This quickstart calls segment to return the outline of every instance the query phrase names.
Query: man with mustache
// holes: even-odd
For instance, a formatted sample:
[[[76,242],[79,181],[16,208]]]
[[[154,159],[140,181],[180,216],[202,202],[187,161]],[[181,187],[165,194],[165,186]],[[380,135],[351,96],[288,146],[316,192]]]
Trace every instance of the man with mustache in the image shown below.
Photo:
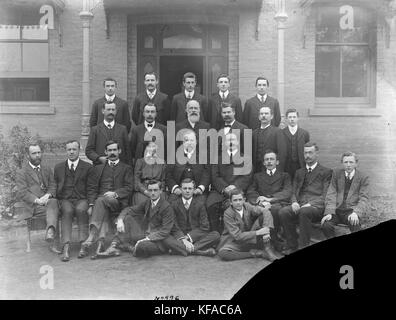
[[[128,102],[120,98],[115,94],[117,86],[117,81],[112,78],[107,78],[103,80],[103,84],[105,95],[101,98],[97,100],[93,103],[91,111],[91,115],[89,124],[91,128],[100,124],[103,120],[102,106],[103,106],[105,102],[111,102],[115,104],[117,112],[116,116],[114,120],[118,123],[125,126],[128,133],[131,127],[130,114]]]
[[[128,205],[129,197],[133,189],[133,172],[130,166],[120,161],[119,157],[122,151],[119,144],[115,141],[109,140],[105,146],[105,152],[107,159],[105,163],[95,166],[91,171],[88,177],[87,195],[89,207],[87,213],[91,216],[89,228],[89,236],[82,244],[82,249],[85,251],[95,243],[99,239],[96,253],[93,258],[97,257],[97,253],[101,252],[104,246],[104,241],[112,216],[118,213]]]
[[[147,104],[151,104],[155,105],[157,110],[156,119],[157,122],[163,125],[166,125],[170,115],[170,100],[168,96],[164,93],[160,92],[157,87],[159,82],[158,77],[155,72],[147,72],[144,76],[145,91],[137,95],[135,99],[133,104],[132,115],[132,119],[136,125],[142,124],[146,120],[144,116],[144,108]]]
[[[158,148],[157,153],[161,159],[165,159],[166,141],[166,126],[162,124],[157,121],[157,106],[150,102],[144,106],[143,110],[143,114],[144,122],[136,126],[131,129],[131,150],[133,154],[133,158],[136,160],[143,157],[145,143],[147,140],[156,142]],[[160,141],[162,134],[162,142]]]
[[[332,170],[323,166],[318,163],[319,147],[314,143],[310,142],[305,144],[304,151],[305,167],[301,168],[296,171],[293,183],[293,192],[290,206],[283,207],[279,212],[280,220],[284,230],[288,247],[284,253],[289,254],[296,251],[298,247],[303,248],[310,245],[311,229],[312,227],[311,222],[318,222],[322,220],[325,204],[325,199],[331,178]],[[296,224],[299,224],[299,235],[297,235],[296,228]]]
[[[106,102],[103,104],[102,111],[104,117],[103,121],[96,126],[91,128],[90,133],[85,151],[87,157],[92,161],[94,165],[104,164],[108,161],[105,151],[105,147],[108,141],[113,140],[117,141],[122,151],[120,155],[120,160],[128,165],[131,161],[131,156],[130,147],[127,130],[125,126],[120,124],[115,121],[115,118],[117,111],[115,103],[110,103]]]
[[[40,214],[45,214],[47,226],[45,239],[50,243],[50,250],[56,253],[61,253],[56,248],[54,240],[58,225],[59,207],[57,199],[55,199],[56,191],[56,186],[51,168],[41,164],[42,158],[42,150],[38,143],[30,143],[26,149],[28,162],[23,165],[22,169],[18,170],[16,176],[17,198],[21,201],[16,208],[18,215],[18,220],[27,219]]]

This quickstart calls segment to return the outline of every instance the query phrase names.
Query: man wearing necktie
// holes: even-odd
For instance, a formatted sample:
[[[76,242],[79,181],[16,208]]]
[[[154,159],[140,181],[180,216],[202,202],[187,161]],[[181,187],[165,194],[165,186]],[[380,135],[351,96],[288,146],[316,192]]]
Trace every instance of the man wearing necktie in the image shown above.
[[[131,164],[132,158],[128,136],[127,128],[123,125],[120,124],[115,121],[115,117],[117,113],[116,105],[113,103],[109,103],[105,102],[103,105],[102,112],[104,116],[103,122],[99,123],[98,125],[91,128],[85,151],[86,156],[96,165],[107,163],[107,158],[105,154],[105,146],[108,141],[117,141],[122,151],[120,155],[120,160],[127,164]]]
[[[332,173],[331,169],[322,166],[318,163],[319,149],[315,143],[308,142],[304,147],[304,155],[306,167],[297,169],[293,183],[293,192],[290,206],[283,207],[279,212],[281,223],[285,233],[288,248],[283,253],[289,254],[297,250],[299,246],[303,248],[310,245],[312,222],[318,222],[322,220],[325,204],[325,199]],[[299,235],[297,235],[296,228],[297,223],[299,226]]]
[[[208,118],[208,105],[206,97],[205,97],[197,92],[196,91],[197,78],[195,74],[191,72],[188,72],[183,75],[183,86],[184,90],[180,93],[175,95],[172,100],[171,109],[170,120],[173,120],[177,123],[182,121],[187,118],[186,111],[186,106],[189,100],[197,100],[201,108],[200,113],[200,119],[204,121]]]
[[[107,78],[103,81],[103,85],[105,93],[104,97],[98,99],[93,103],[92,107],[90,120],[89,124],[91,128],[100,124],[103,120],[102,107],[105,102],[114,103],[116,106],[117,113],[115,117],[115,121],[120,124],[125,126],[128,133],[131,127],[130,113],[128,103],[124,100],[120,98],[115,94],[117,86],[117,82],[112,78]]]
[[[113,141],[107,141],[105,148],[106,156],[108,160],[103,164],[95,166],[91,171],[88,177],[88,183],[87,190],[89,207],[87,212],[90,217],[89,234],[88,238],[82,244],[84,250],[86,250],[99,239],[96,253],[92,258],[96,258],[98,253],[102,251],[106,234],[113,217],[117,216],[121,210],[128,206],[130,195],[133,189],[133,172],[131,167],[120,161],[119,156],[122,150],[117,142]]]
[[[78,228],[78,239],[81,244],[88,236],[88,217],[87,182],[89,173],[92,167],[92,165],[84,161],[79,158],[80,144],[77,140],[66,141],[67,160],[59,163],[55,166],[54,172],[54,176],[56,184],[56,196],[59,202],[61,213],[61,223],[63,251],[61,260],[65,262],[70,261],[70,245],[72,233],[72,228],[73,216],[76,216]],[[78,257],[82,259],[86,254],[82,245]]]
[[[144,76],[144,81],[145,91],[138,94],[134,100],[132,112],[132,120],[134,121],[135,125],[139,125],[143,123],[145,119],[144,116],[144,107],[150,103],[155,105],[157,109],[156,121],[161,124],[166,126],[168,119],[169,121],[171,107],[170,100],[167,94],[163,93],[158,90],[158,84],[159,82],[157,74],[154,72],[147,72]]]
[[[27,219],[40,214],[45,214],[47,226],[45,239],[50,243],[50,250],[56,253],[60,253],[57,248],[54,240],[57,231],[59,211],[58,202],[55,197],[56,193],[56,186],[51,168],[41,163],[42,159],[42,154],[41,147],[37,144],[31,143],[26,148],[28,161],[21,169],[17,171],[16,177],[17,199],[22,202],[16,204],[16,212],[18,220]]]
[[[281,117],[279,104],[278,100],[268,95],[269,87],[269,79],[259,76],[256,80],[256,84],[255,84],[257,92],[255,96],[247,100],[244,107],[243,114],[243,123],[253,130],[260,126],[259,117],[259,111],[261,107],[265,106],[270,107],[272,111],[273,117],[271,121],[271,126],[278,127],[281,121]]]
[[[338,224],[347,224],[351,232],[359,231],[361,228],[360,223],[362,218],[369,210],[369,177],[361,171],[357,169],[358,159],[355,153],[351,152],[344,152],[341,157],[341,162],[344,168],[334,169],[330,185],[326,196],[324,217],[321,222],[323,232],[327,238],[331,238],[335,236],[335,226]]]

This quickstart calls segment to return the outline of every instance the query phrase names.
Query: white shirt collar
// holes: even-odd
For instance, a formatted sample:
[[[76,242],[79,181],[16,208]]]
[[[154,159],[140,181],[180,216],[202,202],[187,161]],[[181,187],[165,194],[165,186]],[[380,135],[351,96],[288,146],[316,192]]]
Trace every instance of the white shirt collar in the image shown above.
[[[271,123],[270,123],[263,128],[261,124],[260,126],[261,129],[265,129],[271,125]]]
[[[151,92],[148,90],[146,90],[147,96],[152,97],[150,96],[154,97],[156,93],[156,89],[155,88],[153,92]]]
[[[192,155],[194,154],[195,150],[193,150],[189,152],[186,151],[188,150],[184,150],[185,155],[186,154],[188,159],[191,159]]]
[[[315,164],[310,167],[306,164],[306,169],[309,170],[307,169],[311,168],[313,172],[314,168],[315,169],[318,163],[317,161]]]
[[[115,120],[114,120],[110,122],[105,121],[107,120],[103,120],[104,123],[107,128],[109,124],[110,124],[112,128],[114,128],[115,122]]]
[[[144,124],[145,128],[149,131],[150,131],[154,128],[155,124],[155,121],[152,122],[153,126],[152,127],[148,127],[148,123],[145,119]]]
[[[239,212],[240,217],[243,218],[243,207],[241,210],[234,209],[238,214]]]
[[[234,149],[233,151],[230,151],[228,148],[227,152],[230,157],[232,153],[233,158],[235,156],[238,151],[238,149]]]
[[[34,170],[36,167],[39,168],[41,171],[41,165],[40,164],[36,166],[34,166],[29,160],[29,164]]]
[[[110,160],[108,160],[108,164],[110,165],[110,163],[114,163],[114,165],[117,165],[118,164],[120,160],[118,159],[114,161]]]
[[[276,168],[275,168],[271,170],[267,169],[266,171],[268,175],[269,175],[271,171],[273,176],[274,175],[276,171]]]
[[[115,94],[111,96],[110,96],[106,94],[105,93],[105,97],[107,101],[111,100],[109,101],[114,101],[115,97]]]
[[[352,179],[354,177],[356,170],[354,169],[350,174],[350,178]],[[348,174],[345,170],[345,177],[348,177]]]
[[[229,94],[229,90],[225,91],[226,92],[219,91],[219,96],[222,97],[223,97],[223,93],[224,94],[224,98],[227,98]]]
[[[295,127],[288,126],[289,132],[293,135],[297,132],[298,128],[298,125],[294,126]]]
[[[185,199],[182,197],[183,202],[184,206],[186,202],[187,202],[189,206],[191,205],[192,197],[189,199]]]
[[[196,121],[195,123],[191,122],[187,117],[187,119],[192,128],[195,128],[195,126],[197,123]]]
[[[151,206],[153,206],[153,203],[155,207],[158,203],[160,199],[160,196],[157,200],[153,201],[151,201]]]
[[[194,90],[190,92],[189,92],[186,90],[184,90],[185,95],[186,99],[188,96],[191,96],[191,100],[192,99],[195,93],[195,90]]]
[[[258,94],[257,95],[257,99],[258,98],[260,102],[261,100],[262,95]],[[264,102],[265,102],[267,98],[267,94],[266,94],[262,97],[264,98]]]
[[[232,126],[235,122],[236,120],[235,119],[228,125]],[[225,122],[224,125],[226,124]]]
[[[79,162],[79,158],[76,159],[78,160],[72,161],[68,159],[67,161],[68,163],[68,167],[71,171],[71,165],[73,162],[74,168],[75,169],[76,169]]]

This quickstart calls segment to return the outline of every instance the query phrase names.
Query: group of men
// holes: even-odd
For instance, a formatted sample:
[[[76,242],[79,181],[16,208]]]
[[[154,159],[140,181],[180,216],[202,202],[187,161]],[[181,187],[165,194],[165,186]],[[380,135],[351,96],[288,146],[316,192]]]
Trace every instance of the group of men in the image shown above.
[[[298,125],[299,113],[294,109],[287,109],[286,114],[287,127],[278,129],[281,120],[278,101],[267,94],[269,83],[263,76],[256,79],[257,94],[246,102],[242,112],[241,100],[229,92],[230,78],[226,75],[220,75],[217,80],[218,91],[209,100],[194,90],[197,80],[193,73],[186,73],[183,78],[184,90],[170,101],[166,94],[159,92],[157,74],[150,72],[144,78],[146,90],[135,98],[132,111],[132,129],[128,103],[115,95],[116,80],[104,79],[105,96],[93,104],[90,123],[91,129],[85,152],[92,165],[79,158],[80,144],[76,139],[66,143],[67,160],[56,165],[54,171],[41,164],[41,147],[35,143],[27,147],[28,162],[17,174],[18,195],[23,204],[22,219],[45,212],[47,219],[46,237],[53,252],[62,253],[61,261],[69,261],[73,215],[76,216],[79,232],[80,249],[78,258],[87,256],[91,247],[98,244],[91,258],[118,256],[122,250],[139,257],[168,253],[186,256],[190,254],[213,256],[217,254],[224,260],[232,260],[259,257],[273,261],[310,244],[312,222],[321,222],[324,234],[329,238],[334,236],[336,223],[347,224],[353,232],[359,230],[361,219],[368,209],[368,177],[357,169],[358,157],[350,151],[340,157],[343,168],[332,170],[318,164],[319,147],[310,141],[309,133]],[[133,189],[133,163],[144,156],[144,146],[147,141],[155,141],[159,146],[160,158],[169,159],[165,145],[170,143],[177,147],[177,141],[167,141],[167,121],[173,121],[181,139],[176,159],[167,163],[165,181],[150,180],[144,193],[147,197],[146,201],[130,206]],[[221,148],[215,150],[202,146],[209,138],[201,133],[212,130],[219,133]],[[59,216],[61,221],[62,251],[58,250],[54,240],[58,227]],[[116,230],[109,247],[104,249],[105,236],[114,226]],[[253,129],[251,141],[246,141],[244,132]]]

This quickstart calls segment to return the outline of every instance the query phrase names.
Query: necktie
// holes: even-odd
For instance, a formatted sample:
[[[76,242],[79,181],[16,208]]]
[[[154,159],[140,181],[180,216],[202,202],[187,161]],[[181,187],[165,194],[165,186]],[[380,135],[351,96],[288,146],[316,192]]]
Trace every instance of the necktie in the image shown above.
[[[348,181],[351,181],[352,177],[351,178],[351,173],[347,173],[347,177]]]
[[[111,166],[109,167],[115,167],[115,162],[111,161],[110,161],[109,165]]]
[[[107,126],[111,131],[112,127],[111,124],[108,124]]]
[[[224,127],[227,128],[225,127],[231,128],[231,125],[229,124],[225,124]]]
[[[153,124],[152,123],[148,123],[147,126],[148,127],[153,127]]]
[[[192,97],[192,94],[190,93],[188,93],[187,98],[189,101]]]
[[[71,167],[70,168],[73,173],[75,171],[74,164],[75,163],[71,163]]]
[[[270,175],[268,176],[273,176],[273,174],[271,170],[269,170],[268,174]]]
[[[40,185],[40,188],[43,189],[44,187],[43,180],[40,169],[39,167],[35,167],[34,169],[38,177]]]
[[[261,102],[264,102],[264,96],[262,95],[260,95],[260,98]]]
[[[153,209],[155,207],[155,203],[153,202],[151,202],[151,208]]]
[[[187,201],[185,201],[184,204],[186,210],[190,209],[189,208],[189,202]]]
[[[222,92],[222,100],[225,100],[225,94],[226,93]]]
[[[311,173],[312,172],[312,168],[310,166],[308,169],[308,173]]]

